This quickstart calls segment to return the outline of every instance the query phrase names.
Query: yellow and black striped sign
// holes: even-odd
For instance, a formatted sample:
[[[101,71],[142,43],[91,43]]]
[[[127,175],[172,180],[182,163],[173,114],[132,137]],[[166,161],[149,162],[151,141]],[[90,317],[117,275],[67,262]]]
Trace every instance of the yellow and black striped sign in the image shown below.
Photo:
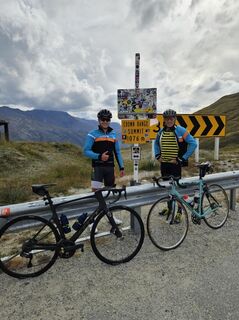
[[[216,115],[195,115],[179,114],[177,116],[176,125],[180,125],[186,128],[189,133],[196,138],[205,137],[220,137],[225,136],[226,116],[220,115],[222,116]],[[158,123],[154,123],[155,124],[150,125],[150,140],[154,140],[159,129],[163,127],[163,118],[162,114],[158,114],[157,117]],[[151,121],[155,122],[155,120]]]

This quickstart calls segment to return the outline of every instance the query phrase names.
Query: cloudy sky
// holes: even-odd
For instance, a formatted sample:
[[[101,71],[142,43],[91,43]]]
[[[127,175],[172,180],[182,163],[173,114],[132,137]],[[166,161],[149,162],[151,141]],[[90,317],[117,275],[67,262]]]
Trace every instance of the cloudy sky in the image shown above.
[[[117,88],[134,88],[135,53],[139,52],[141,56],[140,65],[140,88],[157,87],[157,100],[158,113],[168,107],[174,107],[178,112],[185,113],[193,112],[214,102],[224,95],[239,92],[239,21],[238,17],[239,7],[239,0],[30,0],[0,0],[0,105],[4,105],[53,110],[61,110],[83,118],[93,118],[101,106],[110,107],[116,117],[117,105]]]

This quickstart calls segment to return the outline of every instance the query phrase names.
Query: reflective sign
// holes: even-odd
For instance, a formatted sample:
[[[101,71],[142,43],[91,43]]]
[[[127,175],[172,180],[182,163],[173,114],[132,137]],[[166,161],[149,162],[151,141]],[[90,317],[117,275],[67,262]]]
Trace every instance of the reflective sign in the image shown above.
[[[176,125],[180,125],[186,128],[189,133],[196,138],[205,137],[216,137],[216,136],[220,137],[225,136],[226,116],[220,115],[222,116],[216,115],[187,115],[179,114],[177,116]],[[151,120],[150,131],[150,140],[154,140],[159,129],[163,127],[163,118],[162,114],[158,114],[156,119]]]

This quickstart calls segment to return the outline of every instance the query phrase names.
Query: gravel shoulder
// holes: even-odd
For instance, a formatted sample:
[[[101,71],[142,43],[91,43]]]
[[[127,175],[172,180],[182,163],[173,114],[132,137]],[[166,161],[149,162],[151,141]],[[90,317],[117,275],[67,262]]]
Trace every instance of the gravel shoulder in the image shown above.
[[[199,226],[190,223],[189,231],[186,239],[180,247],[173,251],[163,252],[153,246],[147,235],[143,247],[137,256],[130,263],[113,267],[105,264],[96,258],[90,247],[86,247],[84,253],[78,253],[69,260],[59,259],[49,271],[39,277],[31,279],[17,280],[0,272],[0,320],[21,320],[62,319],[113,320],[124,319],[133,320],[146,319],[185,320],[200,319],[234,320],[239,319],[239,311],[238,307],[239,299],[239,274],[238,270],[239,260],[239,208],[237,204],[237,212],[232,211],[227,223],[222,229],[212,230],[203,223]],[[146,208],[143,212],[143,218],[145,219]]]

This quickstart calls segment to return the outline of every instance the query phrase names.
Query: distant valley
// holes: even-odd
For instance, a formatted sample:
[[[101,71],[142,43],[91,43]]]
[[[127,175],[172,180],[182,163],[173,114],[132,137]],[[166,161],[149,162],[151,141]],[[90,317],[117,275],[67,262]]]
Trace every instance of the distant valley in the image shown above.
[[[87,120],[71,116],[67,112],[57,111],[36,110],[26,111],[22,111],[18,109],[13,109],[3,105],[0,109],[0,120],[6,120],[9,124],[9,135],[11,141],[20,141],[43,142],[54,142],[71,143],[79,146],[83,146],[87,133],[92,130],[98,127],[98,120]],[[111,126],[115,129],[117,133],[120,133],[120,125],[112,121]],[[3,130],[1,127],[1,132],[3,135]]]

